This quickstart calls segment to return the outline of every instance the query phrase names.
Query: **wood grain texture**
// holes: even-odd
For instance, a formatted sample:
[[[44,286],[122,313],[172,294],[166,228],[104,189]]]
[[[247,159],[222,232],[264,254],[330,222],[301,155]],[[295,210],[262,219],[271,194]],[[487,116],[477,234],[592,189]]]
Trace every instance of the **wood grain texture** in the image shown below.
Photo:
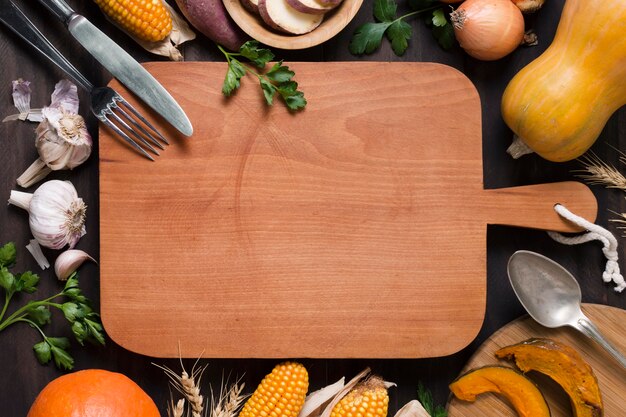
[[[274,30],[264,23],[260,16],[251,12],[243,6],[240,0],[223,0],[224,5],[229,14],[241,29],[252,38],[257,40],[269,46],[289,50],[307,49],[320,44],[335,36],[347,26],[362,6],[364,0],[345,0],[336,8],[326,13],[321,24],[311,32],[301,35],[292,35]]]
[[[518,249],[536,250],[556,260],[581,279],[584,301],[626,307],[626,298],[603,282],[600,276],[606,262],[598,242],[571,247],[553,242],[543,231],[490,225],[487,234],[487,297],[485,321],[477,338],[466,348],[454,355],[440,358],[389,360],[368,358],[362,359],[300,359],[309,369],[311,390],[318,389],[344,376],[351,377],[367,366],[399,386],[390,390],[389,415],[416,397],[416,385],[421,380],[433,393],[436,403],[444,403],[449,395],[448,386],[482,342],[498,329],[524,313],[505,276],[508,257]],[[303,50],[275,50],[277,57],[293,63],[292,68],[298,73],[299,61],[431,61],[452,65],[470,78],[480,94],[482,107],[484,185],[489,188],[570,180],[575,178],[572,170],[581,168],[578,163],[554,164],[532,155],[513,162],[505,153],[512,135],[501,119],[500,102],[503,89],[514,74],[542,52],[553,37],[564,0],[547,1],[540,12],[526,17],[528,28],[533,28],[540,38],[539,46],[519,49],[504,59],[494,62],[481,62],[467,57],[459,47],[444,52],[438,45],[421,19],[406,21],[413,27],[414,35],[404,56],[395,56],[386,40],[374,54],[361,57],[350,55],[347,46],[357,26],[372,20],[373,0],[364,0],[363,6],[345,29],[322,45]],[[25,325],[10,328],[0,333],[0,381],[4,383],[0,395],[0,405],[5,416],[25,416],[32,401],[45,384],[63,373],[52,366],[38,366],[31,347],[41,340],[36,331]],[[107,338],[107,346],[103,348],[73,346],[72,353],[76,360],[76,369],[99,368],[122,372],[135,381],[152,396],[165,417],[170,394],[167,379],[153,362],[180,369],[178,359],[156,359],[131,352]],[[23,45],[10,31],[0,28],[0,50],[3,56],[0,89],[0,112],[3,116],[13,113],[10,80],[20,77],[33,81],[33,105],[45,105],[54,85],[61,77],[59,71],[44,62]],[[15,185],[15,179],[36,156],[32,136],[34,125],[0,123],[0,195],[6,199]],[[97,85],[106,84],[111,78],[67,33],[60,23],[36,2],[22,1],[20,5],[52,41]],[[88,232],[78,247],[99,258],[98,148],[94,148],[94,154],[86,164],[70,172],[52,173],[51,178],[71,179],[88,205]],[[212,359],[200,362],[210,365],[203,377],[204,392],[208,394],[208,383],[218,388],[223,374],[240,375],[249,394],[276,363],[276,359]],[[82,13],[141,62],[161,59],[146,52],[105,19],[92,0],[68,0],[69,4]],[[619,155],[613,148],[626,149],[626,107],[612,118],[592,150],[607,162],[620,166]],[[608,221],[615,216],[609,210],[626,213],[626,200],[622,191],[592,187],[599,204],[597,223],[619,236],[618,224]],[[3,243],[13,239],[21,249],[28,243],[29,235],[25,213],[13,207],[6,207],[0,215],[0,237]],[[181,47],[186,61],[225,61],[215,44],[200,34],[197,39]],[[35,295],[44,296],[58,292],[59,286],[52,270],[40,271],[32,258],[24,254],[18,261],[17,271],[30,269],[42,275],[40,289]],[[99,266],[89,263],[80,267],[81,287],[99,309]],[[61,316],[55,315],[53,322],[44,329],[48,335],[73,338]],[[87,111],[88,96],[81,93],[81,113],[85,115],[94,139],[98,141],[98,123]],[[182,345],[185,354],[194,358],[182,360],[188,371],[202,351],[189,351]],[[624,271],[624,238],[619,238],[619,264]],[[139,264],[144,262],[142,248],[133,248]],[[209,83],[218,89],[224,74]],[[50,261],[54,260],[58,252],[47,251]],[[399,1],[399,14],[409,10]],[[245,88],[257,88],[250,80]]]
[[[512,365],[510,361],[498,361],[494,355],[495,350],[535,337],[551,338],[570,346],[579,352],[592,368],[598,380],[603,399],[606,417],[622,417],[624,413],[624,395],[626,391],[626,379],[625,372],[613,358],[596,344],[570,328],[552,329],[545,328],[526,316],[507,325],[495,333],[481,345],[462,372],[478,367],[495,364]],[[583,311],[598,327],[603,334],[622,352],[626,354],[626,310],[612,307],[592,304],[583,304]],[[473,417],[477,416],[492,417],[516,417],[516,413],[502,398],[492,394],[483,394],[474,403],[464,402],[452,398],[448,407],[448,417]],[[568,397],[558,385],[547,377],[532,373],[528,375],[538,384],[549,405],[552,417],[567,417],[572,415]]]
[[[228,102],[210,82],[224,72],[224,64],[190,63],[186,64],[150,64],[146,67],[179,99],[195,127],[194,137],[176,140],[154,164],[131,152],[102,130],[100,143],[101,275],[102,316],[108,333],[125,348],[154,356],[176,356],[179,341],[193,352],[204,349],[208,357],[432,357],[455,353],[473,340],[483,321],[486,284],[486,224],[493,223],[569,231],[575,230],[554,213],[553,204],[561,202],[587,218],[595,219],[596,200],[586,186],[573,182],[484,191],[482,183],[482,155],[479,100],[473,85],[458,71],[436,64],[344,63],[298,63],[298,80],[310,103],[301,114],[291,114],[280,104],[265,109],[257,88],[244,88]],[[140,248],[147,262],[138,263],[136,254],[127,248]],[[158,312],[153,305],[166,305]]]

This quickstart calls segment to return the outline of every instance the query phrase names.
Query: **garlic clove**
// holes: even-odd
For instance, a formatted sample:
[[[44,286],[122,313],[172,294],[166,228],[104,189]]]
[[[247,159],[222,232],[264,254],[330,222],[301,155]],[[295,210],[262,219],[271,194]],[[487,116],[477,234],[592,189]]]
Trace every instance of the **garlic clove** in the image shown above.
[[[93,262],[97,262],[85,252],[81,250],[69,249],[59,255],[56,260],[54,267],[57,278],[62,281],[66,281],[70,275],[76,271],[85,261],[89,260]]]

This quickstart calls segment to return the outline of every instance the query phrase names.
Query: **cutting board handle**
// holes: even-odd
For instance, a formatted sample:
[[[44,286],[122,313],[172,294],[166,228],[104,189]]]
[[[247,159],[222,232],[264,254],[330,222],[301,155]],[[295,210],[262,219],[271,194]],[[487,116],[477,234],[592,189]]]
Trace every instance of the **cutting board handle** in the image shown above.
[[[590,188],[580,182],[572,181],[533,185],[508,188],[485,190],[485,207],[489,224],[507,225],[564,232],[580,232],[581,228],[559,216],[554,209],[555,204],[561,204],[573,213],[594,223],[597,215],[597,201]]]

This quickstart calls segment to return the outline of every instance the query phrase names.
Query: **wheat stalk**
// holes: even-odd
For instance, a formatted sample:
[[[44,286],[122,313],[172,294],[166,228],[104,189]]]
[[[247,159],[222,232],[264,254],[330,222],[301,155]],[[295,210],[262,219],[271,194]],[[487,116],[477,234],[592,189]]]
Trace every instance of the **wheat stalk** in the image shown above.
[[[181,360],[181,365],[182,371],[180,375],[164,365],[153,364],[163,370],[170,380],[171,385],[186,399],[191,409],[191,417],[202,417],[204,409],[204,397],[200,391],[201,378],[208,365],[198,366],[199,358],[193,365],[190,374],[185,369]],[[182,417],[182,414],[177,415],[172,411],[173,417]],[[173,399],[170,408],[174,409]],[[176,412],[178,412],[178,407],[179,401],[176,405]],[[182,407],[184,408],[184,401]]]
[[[573,171],[578,174],[576,176],[582,179],[591,185],[602,185],[608,188],[612,188],[619,189],[626,192],[626,177],[615,167],[603,161],[595,154],[591,152],[590,153],[582,156],[579,160],[583,166],[582,170]],[[626,155],[622,154],[619,161],[626,164]]]
[[[211,388],[211,404],[210,417],[236,417],[236,416],[244,401],[247,395],[242,394],[245,384],[240,382],[240,378],[227,388],[228,384],[228,378],[225,383],[223,377],[219,394],[216,398]]]
[[[172,397],[168,406],[167,413],[168,413],[168,417],[183,417],[184,412],[185,408],[185,399],[181,398],[176,402],[175,403]]]

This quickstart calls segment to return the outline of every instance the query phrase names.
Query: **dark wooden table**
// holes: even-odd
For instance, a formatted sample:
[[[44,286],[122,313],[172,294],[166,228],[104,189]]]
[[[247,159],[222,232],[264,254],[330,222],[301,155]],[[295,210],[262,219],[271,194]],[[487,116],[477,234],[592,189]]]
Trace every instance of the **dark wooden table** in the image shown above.
[[[534,250],[552,257],[579,277],[584,301],[626,308],[626,294],[615,293],[612,286],[603,283],[601,277],[605,262],[599,242],[570,247],[553,242],[545,232],[493,226],[488,229],[488,285],[486,314],[483,327],[475,341],[459,353],[445,358],[411,360],[323,360],[303,359],[311,374],[311,387],[316,389],[343,376],[351,377],[366,366],[399,385],[391,393],[391,415],[403,404],[416,397],[416,386],[420,380],[433,391],[437,402],[445,403],[449,392],[447,387],[480,344],[497,329],[524,313],[510,287],[505,270],[508,257],[518,249]],[[470,59],[458,47],[447,53],[439,48],[421,20],[411,21],[415,33],[404,57],[395,57],[387,42],[373,55],[361,58],[353,57],[346,49],[356,26],[372,19],[372,0],[366,0],[358,15],[344,31],[321,46],[298,52],[276,51],[278,57],[290,61],[433,61],[450,65],[464,72],[475,84],[481,96],[483,117],[484,183],[490,188],[573,179],[572,170],[580,167],[577,162],[555,164],[530,155],[514,162],[505,152],[512,135],[501,119],[499,105],[502,92],[511,77],[546,48],[554,35],[564,0],[550,0],[539,13],[527,19],[527,26],[533,28],[539,36],[539,46],[520,49],[500,61],[488,63]],[[25,416],[37,393],[49,382],[63,373],[52,366],[38,365],[31,347],[40,340],[36,331],[23,324],[0,332],[0,415],[8,417]],[[0,88],[0,117],[14,113],[11,96],[11,80],[21,78],[32,81],[32,107],[49,104],[49,96],[62,74],[41,58],[5,28],[0,29],[0,53],[2,64]],[[165,405],[169,395],[166,378],[151,362],[165,364],[179,370],[177,361],[149,358],[126,351],[108,339],[106,347],[79,348],[75,343],[72,352],[76,360],[76,369],[101,368],[124,373],[141,385],[153,397],[165,416]],[[15,180],[36,157],[33,124],[13,122],[0,124],[0,198],[7,200],[11,190],[17,188]],[[110,77],[67,33],[61,24],[32,0],[20,2],[44,33],[96,84],[105,84]],[[49,178],[70,179],[88,205],[87,235],[81,239],[78,247],[98,257],[98,152],[96,148],[89,161],[72,172],[53,173]],[[30,237],[26,212],[14,207],[5,207],[0,215],[0,242],[14,241],[20,250],[16,271],[29,269],[40,272],[42,279],[38,293],[44,295],[59,291],[59,284],[50,269],[42,273],[24,248]],[[244,376],[249,390],[273,367],[275,360],[210,360],[205,380],[218,385],[223,372]],[[617,149],[626,149],[626,108],[612,117],[593,149],[605,161],[619,166]],[[70,4],[85,15],[141,61],[157,60],[107,22],[91,0],[71,0]],[[598,223],[620,235],[609,211],[626,212],[623,191],[593,187],[599,203]],[[202,36],[182,48],[187,61],[223,61],[222,55],[212,42]],[[99,303],[99,274],[97,265],[87,264],[80,270],[81,286],[97,307]],[[62,317],[57,316],[47,328],[50,334],[71,336]],[[81,113],[87,116],[91,132],[96,135],[98,126],[94,117],[87,114],[87,96],[81,92]],[[620,239],[620,264],[626,269],[624,241]],[[45,251],[52,262],[57,252]],[[193,361],[185,360],[185,366],[190,367]]]

